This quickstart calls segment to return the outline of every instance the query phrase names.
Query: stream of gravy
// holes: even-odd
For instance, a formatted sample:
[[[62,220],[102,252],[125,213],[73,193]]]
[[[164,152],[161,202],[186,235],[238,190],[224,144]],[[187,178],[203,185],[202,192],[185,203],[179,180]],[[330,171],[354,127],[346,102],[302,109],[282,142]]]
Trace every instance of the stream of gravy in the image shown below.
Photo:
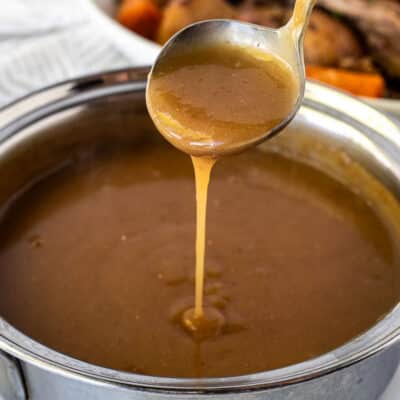
[[[212,168],[216,160],[192,157],[192,160],[194,168],[196,185],[196,201],[198,205],[196,215],[197,226],[196,233],[196,279],[195,302],[194,316],[198,318],[203,316],[203,298],[204,276],[205,245],[206,237],[206,213],[207,207],[208,187]]]
[[[191,156],[195,174],[196,194],[196,258],[195,281],[195,305],[194,309],[188,309],[183,315],[183,324],[194,336],[197,340],[203,340],[208,337],[218,335],[224,323],[224,318],[222,313],[217,309],[213,307],[204,307],[204,288],[206,237],[206,222],[207,208],[208,188],[212,169],[217,159],[196,157]]]

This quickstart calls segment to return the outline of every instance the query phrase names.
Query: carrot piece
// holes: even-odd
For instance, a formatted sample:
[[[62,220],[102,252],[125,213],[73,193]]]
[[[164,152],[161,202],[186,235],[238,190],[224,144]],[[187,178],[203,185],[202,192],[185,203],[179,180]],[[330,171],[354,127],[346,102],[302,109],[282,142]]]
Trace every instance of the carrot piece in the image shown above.
[[[311,65],[306,66],[306,73],[307,77],[341,89],[351,93],[355,95],[369,97],[383,97],[385,90],[385,80],[380,74],[375,73],[352,72],[347,70]]]
[[[153,0],[125,0],[120,7],[117,14],[117,20],[123,25],[133,31],[149,39],[154,39],[159,26],[161,22],[162,14],[161,9],[155,4]]]

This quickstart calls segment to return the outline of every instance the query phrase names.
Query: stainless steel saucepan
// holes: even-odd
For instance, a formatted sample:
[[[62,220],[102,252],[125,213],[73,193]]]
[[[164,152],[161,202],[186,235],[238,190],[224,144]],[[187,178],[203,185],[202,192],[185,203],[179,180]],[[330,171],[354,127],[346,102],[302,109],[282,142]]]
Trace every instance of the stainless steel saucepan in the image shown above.
[[[177,379],[143,376],[117,371],[88,364],[59,353],[35,341],[18,331],[0,316],[0,400],[11,400],[96,400],[100,399],[137,400],[184,400],[206,398],[215,399],[268,400],[376,400],[387,385],[399,363],[400,307],[396,308],[367,332],[338,349],[309,361],[278,370],[237,377],[205,379]],[[98,144],[136,140],[144,133],[154,130],[146,111],[144,93],[148,69],[133,69],[105,74],[60,84],[33,94],[0,111],[0,206],[4,206],[20,190],[28,183],[49,172],[63,161],[73,161],[75,155]],[[400,194],[400,131],[393,121],[381,113],[355,99],[325,87],[310,83],[307,88],[304,104],[298,116],[278,141],[264,144],[266,151],[268,146],[288,146],[293,151],[313,151],[315,156],[323,151],[342,151],[345,155],[342,167],[326,163],[325,168],[340,179],[349,160],[383,184],[393,200],[397,201]],[[321,162],[330,158],[321,156]],[[304,146],[306,142],[316,145]]]

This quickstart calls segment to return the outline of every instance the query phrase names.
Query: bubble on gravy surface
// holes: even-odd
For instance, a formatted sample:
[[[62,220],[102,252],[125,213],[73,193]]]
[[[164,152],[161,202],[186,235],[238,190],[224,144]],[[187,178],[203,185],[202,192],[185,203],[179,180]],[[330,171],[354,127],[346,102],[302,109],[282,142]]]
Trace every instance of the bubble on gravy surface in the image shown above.
[[[193,173],[189,158],[165,145],[143,145],[134,148],[108,152],[89,162],[82,160],[37,184],[21,196],[5,214],[0,231],[0,315],[20,330],[47,346],[82,360],[111,368],[145,374],[175,377],[209,377],[238,375],[278,368],[314,357],[341,345],[370,327],[397,303],[399,295],[399,262],[390,231],[366,203],[343,186],[314,168],[256,149],[217,164],[210,187],[205,292],[204,303],[220,312],[225,322],[219,335],[199,342],[181,327],[182,312],[193,306],[195,213]]]

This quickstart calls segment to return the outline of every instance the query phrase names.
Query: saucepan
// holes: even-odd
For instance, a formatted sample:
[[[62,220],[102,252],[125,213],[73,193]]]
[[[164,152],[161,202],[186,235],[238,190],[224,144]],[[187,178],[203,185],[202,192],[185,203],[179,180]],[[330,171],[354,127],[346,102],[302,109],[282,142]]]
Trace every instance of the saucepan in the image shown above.
[[[145,376],[113,370],[86,363],[55,351],[28,337],[0,317],[0,400],[42,400],[113,399],[184,400],[206,398],[214,399],[317,400],[376,400],[388,384],[399,364],[400,356],[400,307],[396,306],[392,311],[363,334],[343,346],[312,360],[280,369],[245,376],[205,379],[183,379]],[[33,182],[55,168],[62,162],[73,162],[77,154],[101,143],[136,141],[141,135],[155,131],[146,111],[144,93],[148,69],[140,68],[102,74],[60,84],[29,95],[0,111],[0,205],[1,209],[29,182]],[[304,104],[299,114],[287,130],[274,140],[261,145],[267,151],[282,146],[309,159],[319,157],[322,167],[340,179],[348,165],[355,165],[384,186],[390,201],[397,202],[400,195],[400,130],[390,118],[356,99],[314,83],[308,83]],[[342,162],[332,163],[328,153],[334,151],[342,156]]]

